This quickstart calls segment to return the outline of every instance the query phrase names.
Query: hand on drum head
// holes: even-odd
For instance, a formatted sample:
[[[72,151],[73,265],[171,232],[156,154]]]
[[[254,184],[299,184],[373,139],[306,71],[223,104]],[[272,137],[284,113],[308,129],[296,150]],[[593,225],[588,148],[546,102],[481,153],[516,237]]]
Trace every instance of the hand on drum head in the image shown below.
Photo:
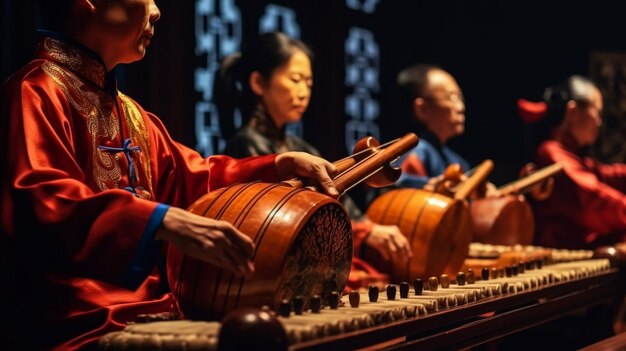
[[[451,176],[449,173],[451,172],[446,172],[446,173],[430,178],[424,186],[423,190],[435,192],[448,196],[452,196],[457,186],[468,178],[465,174],[461,173],[457,175]]]
[[[167,212],[160,227],[155,234],[155,239],[168,241],[176,246],[187,255],[212,264],[230,271],[238,275],[247,275],[254,272],[254,266],[250,258],[254,249],[254,244],[250,238],[238,230],[231,223],[199,216],[179,208],[170,207]]]
[[[397,226],[393,225],[385,225],[375,224],[371,232],[365,241],[366,244],[380,253],[385,260],[389,260],[393,257],[399,257],[405,259],[412,257],[412,251],[408,241]]]
[[[321,158],[302,152],[288,152],[277,155],[275,162],[280,180],[286,180],[295,177],[302,177],[314,179],[318,182],[324,193],[334,197],[339,195],[331,177],[335,175],[336,169],[333,164]]]
[[[453,194],[453,190],[459,183],[467,179],[467,177],[463,172],[461,165],[457,163],[451,163],[442,174],[435,176],[430,178],[424,186],[423,189],[427,191],[432,191],[443,194],[449,196]]]

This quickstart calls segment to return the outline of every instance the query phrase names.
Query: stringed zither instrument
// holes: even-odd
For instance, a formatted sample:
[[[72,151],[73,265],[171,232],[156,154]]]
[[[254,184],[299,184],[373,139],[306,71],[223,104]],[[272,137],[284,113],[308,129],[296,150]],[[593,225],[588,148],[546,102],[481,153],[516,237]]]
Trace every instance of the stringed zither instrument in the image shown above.
[[[409,259],[396,256],[387,261],[373,249],[364,248],[364,259],[378,269],[390,275],[392,281],[409,281],[418,277],[428,277],[442,274],[455,275],[461,268],[473,236],[473,231],[467,198],[486,178],[493,168],[493,162],[486,159],[468,178],[457,185],[453,196],[448,196],[431,191],[409,188],[391,190],[378,197],[372,202],[367,211],[368,218],[377,223],[387,225],[397,225],[410,244],[413,252],[413,257]],[[455,172],[445,172],[451,175]]]
[[[338,201],[313,189],[302,181],[293,180],[279,183],[267,183],[259,182],[239,184],[213,191],[197,200],[188,210],[192,213],[229,222],[251,238],[256,243],[252,259],[256,269],[251,277],[238,277],[229,272],[184,254],[173,245],[169,245],[167,267],[170,286],[181,310],[186,318],[200,320],[218,320],[230,311],[240,307],[260,307],[266,305],[276,309],[282,300],[301,296],[307,302],[312,295],[320,295],[325,300],[332,291],[343,291],[350,271],[353,245],[350,220],[344,209]],[[358,151],[355,155],[334,163],[338,171],[333,180],[340,195],[363,180],[379,186],[394,183],[400,173],[388,164],[417,145],[418,139],[415,134],[410,133],[396,141],[380,145],[370,137],[357,145]]]
[[[498,245],[513,245],[517,244],[526,245],[532,244],[535,230],[535,223],[532,210],[525,198],[524,194],[535,190],[539,185],[562,171],[563,167],[559,164],[553,164],[498,188],[499,196],[492,196],[474,200],[470,206],[475,236],[473,241]],[[544,198],[549,196],[549,190],[539,193],[535,192],[537,198]]]

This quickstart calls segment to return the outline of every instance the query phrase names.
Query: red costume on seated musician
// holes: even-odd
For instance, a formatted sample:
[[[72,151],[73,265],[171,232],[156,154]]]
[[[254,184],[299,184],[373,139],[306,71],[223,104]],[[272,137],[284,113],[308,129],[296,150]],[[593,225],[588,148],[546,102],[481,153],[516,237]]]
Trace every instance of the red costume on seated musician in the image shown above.
[[[545,102],[537,103],[522,100],[518,103],[521,116],[525,121],[538,123],[537,130],[543,129],[547,139],[538,147],[536,159],[538,166],[541,167],[558,162],[564,166],[564,173],[556,177],[552,195],[546,200],[534,203],[537,226],[538,243],[545,246],[571,249],[590,248],[624,241],[626,230],[626,164],[603,164],[587,156],[586,149],[596,141],[602,121],[601,115],[603,107],[602,95],[597,87],[588,79],[578,76],[572,76],[564,84],[546,89],[544,96]]]
[[[250,257],[254,244],[247,236],[228,223],[195,215],[183,210],[207,192],[233,183],[256,180],[275,181],[295,176],[314,177],[331,196],[337,194],[329,174],[335,167],[323,159],[299,152],[295,152],[238,160],[224,156],[201,157],[198,153],[174,141],[158,118],[147,112],[132,99],[117,90],[113,68],[119,64],[141,60],[149,44],[160,13],[153,0],[47,0],[41,2],[42,14],[57,22],[48,25],[60,33],[45,33],[38,45],[36,58],[8,79],[3,91],[2,165],[0,233],[1,298],[8,310],[0,341],[3,349],[75,349],[93,345],[102,334],[122,328],[139,314],[174,311],[175,307],[158,267],[163,262],[164,242],[176,245],[187,254],[242,275],[254,271]]]

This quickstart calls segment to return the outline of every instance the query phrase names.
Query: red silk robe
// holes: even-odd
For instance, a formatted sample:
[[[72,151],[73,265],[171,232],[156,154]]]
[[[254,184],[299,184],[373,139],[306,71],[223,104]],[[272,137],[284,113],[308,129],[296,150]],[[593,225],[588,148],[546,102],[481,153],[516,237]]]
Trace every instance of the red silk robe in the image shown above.
[[[554,140],[549,140],[543,143],[538,150],[538,166],[544,166],[557,162],[564,166],[564,172],[555,178],[555,186],[550,198],[534,204],[539,244],[550,247],[569,248],[576,249],[593,247],[623,241],[626,233],[626,165],[622,164],[605,165],[587,157],[580,156],[574,143],[571,138],[562,143]]]
[[[0,263],[2,271],[2,301],[9,306],[7,320],[12,326],[2,334],[9,347],[75,349],[92,343],[105,333],[120,329],[139,314],[173,311],[173,299],[160,289],[161,277],[155,263],[163,259],[164,248],[153,237],[169,205],[186,208],[206,192],[234,183],[254,180],[277,181],[274,155],[238,160],[224,156],[203,158],[196,152],[172,140],[159,119],[144,110],[132,99],[117,91],[113,74],[107,73],[100,59],[86,49],[58,38],[47,37],[40,42],[36,59],[7,80],[3,94],[4,137],[1,149],[2,172],[0,232]],[[119,151],[128,139],[126,152]]]

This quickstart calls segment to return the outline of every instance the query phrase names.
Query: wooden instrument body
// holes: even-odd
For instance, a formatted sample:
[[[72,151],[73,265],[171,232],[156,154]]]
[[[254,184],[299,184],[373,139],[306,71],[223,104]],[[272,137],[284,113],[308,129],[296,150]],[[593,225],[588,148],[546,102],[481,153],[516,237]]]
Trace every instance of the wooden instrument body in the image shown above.
[[[473,201],[470,206],[471,213],[474,230],[474,237],[473,241],[498,245],[513,245],[517,244],[526,245],[532,244],[535,230],[535,222],[532,210],[523,195],[506,195],[499,197],[493,197],[478,199]]]
[[[459,271],[466,257],[469,246],[473,236],[473,231],[469,209],[465,201],[453,199],[443,195],[419,189],[396,189],[382,195],[372,202],[367,212],[367,216],[373,221],[385,225],[397,225],[408,240],[413,251],[413,257],[407,260],[403,257],[394,257],[389,261],[384,260],[373,250],[364,250],[364,259],[385,273],[391,275],[392,282],[411,281],[416,278],[427,278],[431,276],[438,276],[443,273],[453,276]]]
[[[213,320],[220,319],[228,312],[239,307],[258,307],[266,305],[276,309],[282,299],[290,299],[301,294],[307,302],[312,294],[317,294],[323,297],[330,291],[343,291],[349,274],[352,256],[352,238],[350,221],[343,207],[335,200],[327,196],[305,188],[295,188],[282,184],[272,184],[259,182],[234,185],[211,192],[194,203],[188,211],[210,218],[225,220],[253,239],[256,246],[254,254],[255,273],[250,277],[239,277],[205,262],[183,255],[175,246],[170,246],[168,254],[168,276],[171,287],[185,316],[190,319]]]
[[[473,241],[498,245],[529,245],[533,243],[535,227],[534,214],[522,193],[530,191],[537,200],[541,201],[550,195],[552,188],[552,184],[549,179],[563,171],[562,165],[556,163],[535,171],[534,165],[528,164],[522,172],[523,177],[499,188],[501,196],[478,199],[471,203],[471,212],[474,225],[475,237]]]

